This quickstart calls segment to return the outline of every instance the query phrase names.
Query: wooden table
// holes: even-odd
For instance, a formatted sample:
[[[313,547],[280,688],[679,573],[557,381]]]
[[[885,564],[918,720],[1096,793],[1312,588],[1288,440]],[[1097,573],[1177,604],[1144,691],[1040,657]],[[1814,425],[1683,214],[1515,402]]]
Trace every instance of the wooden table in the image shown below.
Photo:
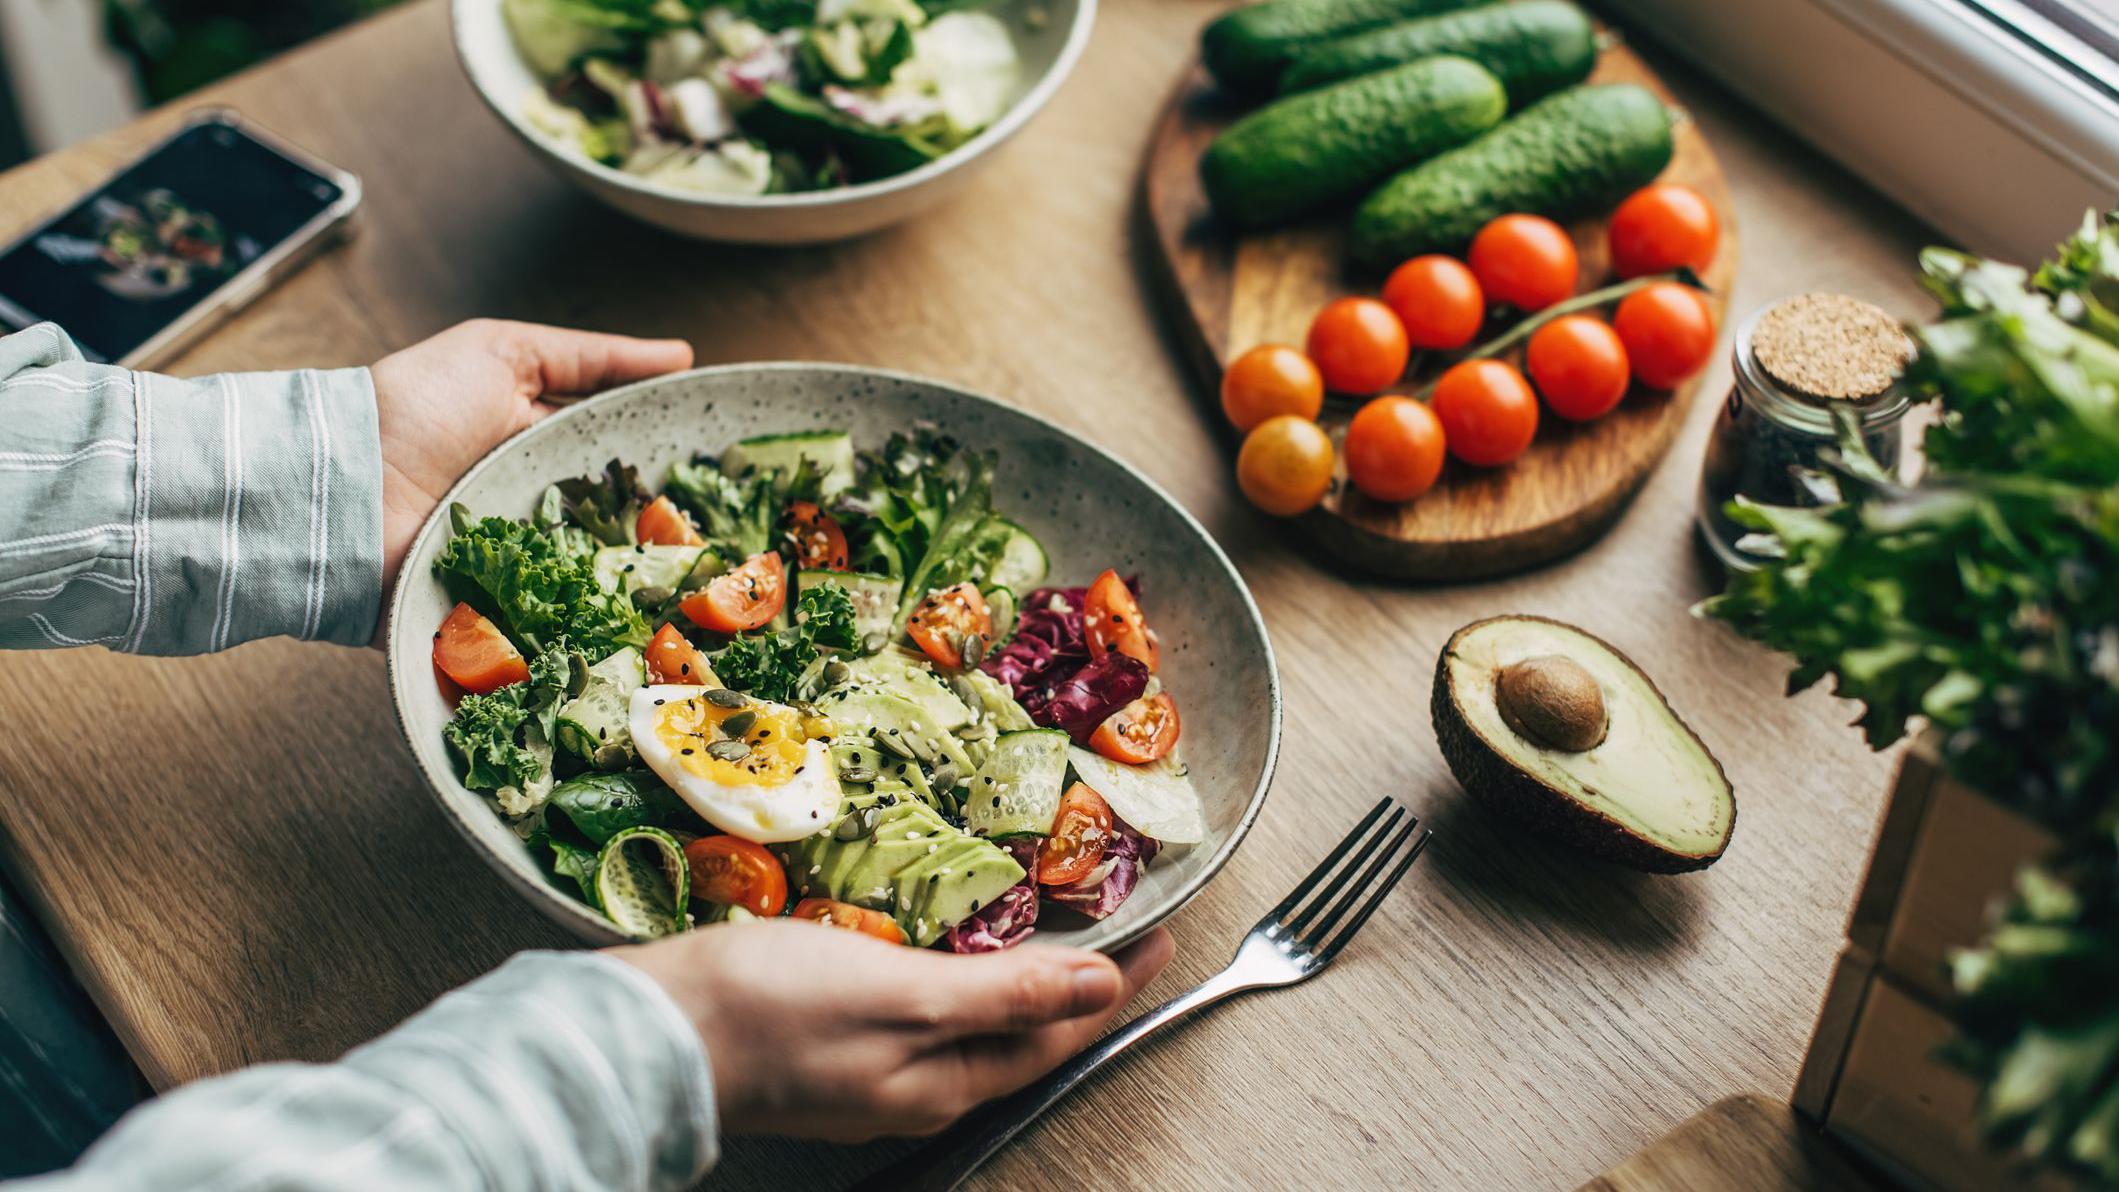
[[[1228,455],[1157,326],[1133,223],[1136,168],[1152,116],[1215,4],[1115,0],[1074,79],[995,167],[943,211],[855,244],[787,252],[691,245],[627,223],[543,171],[475,99],[451,58],[442,4],[425,0],[264,66],[197,98],[232,105],[366,179],[366,231],[177,362],[174,372],[361,363],[469,315],[500,315],[691,338],[702,360],[837,359],[919,371],[1004,396],[1090,434],[1161,481],[1221,539],[1258,595],[1282,660],[1288,729],[1279,782],[1245,848],[1174,924],[1180,956],[1149,996],[1172,994],[1221,965],[1237,937],[1381,791],[1408,798],[1439,830],[1428,860],[1328,978],[1227,1006],[1109,1074],[1029,1133],[980,1177],[991,1188],[1055,1184],[1573,1187],[1729,1092],[1790,1089],[1843,928],[1889,768],[1846,727],[1852,710],[1819,694],[1783,701],[1784,662],[1686,614],[1711,585],[1690,541],[1694,486],[1713,400],[1704,401],[1631,513],[1600,544],[1536,574],[1460,587],[1389,587],[1320,570],[1234,492]],[[84,651],[0,658],[0,826],[6,861],[149,1076],[160,1087],[263,1060],[330,1058],[520,949],[566,942],[492,877],[432,808],[395,733],[378,653],[270,641],[204,660],[154,661]],[[1427,723],[1434,653],[1459,624],[1508,610],[1581,622],[1639,659],[1726,764],[1743,806],[1734,847],[1711,872],[1677,879],[1630,876],[1518,838],[1471,805],[1443,767]],[[1920,228],[1675,65],[1669,77],[1716,144],[1731,175],[1745,248],[1735,310],[1805,287],[1844,289],[1910,315],[1924,308],[1910,279]],[[0,233],[15,234],[173,125],[173,110],[0,176]],[[731,1186],[831,1186],[877,1165],[895,1150],[736,1142],[715,1179]]]

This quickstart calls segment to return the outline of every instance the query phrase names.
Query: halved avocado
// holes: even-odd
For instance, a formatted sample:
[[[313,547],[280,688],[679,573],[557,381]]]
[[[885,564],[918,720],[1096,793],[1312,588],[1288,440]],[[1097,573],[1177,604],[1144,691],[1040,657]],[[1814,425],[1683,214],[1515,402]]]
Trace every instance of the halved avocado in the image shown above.
[[[1619,864],[1650,872],[1677,873],[1705,868],[1723,855],[1737,815],[1733,791],[1719,763],[1640,669],[1616,648],[1573,626],[1540,617],[1504,616],[1475,622],[1454,633],[1438,658],[1431,709],[1440,747],[1453,772],[1469,792],[1538,834]]]

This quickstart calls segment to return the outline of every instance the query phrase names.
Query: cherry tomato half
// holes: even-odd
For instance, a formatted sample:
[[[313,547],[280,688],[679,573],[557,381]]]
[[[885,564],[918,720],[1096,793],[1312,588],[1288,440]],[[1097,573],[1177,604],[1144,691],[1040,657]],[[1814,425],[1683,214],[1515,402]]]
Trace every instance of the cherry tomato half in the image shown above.
[[[1625,347],[1635,379],[1652,388],[1671,388],[1702,369],[1712,353],[1716,336],[1714,316],[1704,295],[1689,286],[1667,282],[1650,285],[1622,299],[1613,318],[1613,326]]]
[[[1240,431],[1247,432],[1269,417],[1287,414],[1314,420],[1322,410],[1324,383],[1317,366],[1299,350],[1288,345],[1268,344],[1252,348],[1231,362],[1223,376],[1221,388],[1222,409],[1230,422]]]
[[[1613,211],[1608,230],[1611,257],[1614,270],[1622,279],[1666,271],[1683,266],[1701,272],[1712,262],[1718,246],[1719,220],[1711,204],[1695,190],[1678,184],[1656,184],[1642,189],[1627,198]]]
[[[703,545],[704,540],[695,530],[686,514],[666,496],[659,496],[642,510],[636,522],[636,536],[639,542],[647,544],[690,546]]]
[[[1092,659],[1100,658],[1114,650],[1140,661],[1152,672],[1159,666],[1159,651],[1131,591],[1116,571],[1106,569],[1089,587],[1084,604],[1085,641]]]
[[[1481,466],[1497,466],[1514,460],[1530,446],[1538,426],[1537,398],[1521,374],[1511,366],[1491,359],[1475,359],[1456,364],[1439,379],[1431,402],[1443,429],[1449,452],[1466,463]]]
[[[1382,292],[1383,301],[1400,317],[1412,347],[1425,350],[1455,350],[1471,343],[1484,322],[1486,300],[1483,289],[1470,268],[1455,258],[1432,253],[1405,261],[1388,277]]]
[[[530,677],[527,664],[519,650],[490,620],[465,603],[457,603],[434,635],[432,657],[435,667],[467,693],[486,694]]]
[[[1404,502],[1424,494],[1437,480],[1443,467],[1446,444],[1441,422],[1427,405],[1403,396],[1387,395],[1372,400],[1353,416],[1343,445],[1349,479],[1360,492],[1376,501]]]
[[[785,871],[780,861],[762,845],[735,836],[723,835],[695,839],[683,848],[689,867],[692,898],[711,903],[737,906],[762,918],[777,917],[787,904],[788,886]]]
[[[1567,315],[1547,323],[1532,334],[1525,353],[1525,370],[1548,406],[1556,415],[1575,422],[1598,418],[1616,406],[1625,395],[1631,379],[1628,356],[1621,339],[1609,324],[1587,315]]]
[[[1553,221],[1536,215],[1510,214],[1491,221],[1474,236],[1467,261],[1489,301],[1505,303],[1524,311],[1535,311],[1565,299],[1574,292],[1579,270],[1576,249],[1566,231]]]
[[[1111,760],[1132,765],[1152,763],[1167,754],[1180,737],[1181,723],[1174,703],[1167,694],[1159,693],[1154,696],[1132,702],[1111,715],[1092,734],[1090,745],[1094,751]]]
[[[654,635],[645,652],[647,681],[653,684],[710,685],[717,682],[706,658],[684,635],[674,623],[665,623]]]
[[[787,517],[789,531],[797,553],[797,566],[805,570],[845,571],[849,561],[848,543],[843,530],[835,520],[814,503],[806,501],[795,501],[788,506]]]
[[[1252,430],[1242,444],[1237,463],[1239,488],[1254,505],[1266,513],[1286,517],[1303,513],[1319,504],[1330,487],[1334,464],[1334,451],[1330,438],[1315,422],[1285,414],[1268,420]]]
[[[735,570],[716,578],[703,590],[685,597],[680,604],[681,611],[696,624],[712,631],[731,634],[760,628],[772,620],[785,604],[786,582],[784,563],[776,551],[767,551],[751,557]]]
[[[1056,886],[1069,885],[1087,876],[1102,860],[1113,831],[1113,815],[1106,801],[1087,785],[1076,782],[1063,794],[1051,833],[1041,845],[1037,860],[1037,880],[1040,884]]]
[[[903,931],[892,917],[886,913],[824,898],[805,898],[796,904],[790,915],[796,919],[813,921],[871,936],[889,943],[904,944],[906,940]]]
[[[1347,297],[1328,304],[1315,316],[1307,337],[1307,351],[1329,389],[1358,396],[1375,393],[1398,381],[1404,372],[1411,352],[1405,327],[1391,308],[1371,298]]]
[[[907,634],[940,667],[950,670],[962,669],[966,664],[964,649],[974,636],[980,640],[979,654],[991,639],[993,627],[990,607],[975,584],[964,582],[948,588],[930,592],[915,609],[907,621]]]

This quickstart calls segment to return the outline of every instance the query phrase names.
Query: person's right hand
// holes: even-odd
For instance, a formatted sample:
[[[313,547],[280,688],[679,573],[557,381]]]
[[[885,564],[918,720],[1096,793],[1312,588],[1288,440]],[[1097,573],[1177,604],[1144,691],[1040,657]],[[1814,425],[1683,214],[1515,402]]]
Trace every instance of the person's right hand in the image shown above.
[[[961,956],[892,945],[842,929],[784,920],[719,926],[612,953],[657,979],[689,1016],[707,1046],[723,1130],[850,1141],[938,1132],[972,1107],[1029,1083],[1090,1042],[1123,1004],[1162,969],[1173,951],[1168,932],[1157,929],[1112,960],[1094,951],[1033,944],[990,955]]]

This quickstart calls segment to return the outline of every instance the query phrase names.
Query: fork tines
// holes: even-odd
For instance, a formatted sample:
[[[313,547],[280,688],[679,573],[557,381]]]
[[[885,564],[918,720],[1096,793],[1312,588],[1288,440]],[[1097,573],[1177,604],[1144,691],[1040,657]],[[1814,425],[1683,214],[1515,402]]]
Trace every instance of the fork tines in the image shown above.
[[[1385,796],[1333,850],[1254,930],[1279,938],[1291,953],[1308,953],[1316,967],[1329,962],[1357,932],[1413,864],[1433,833],[1419,827],[1418,817]],[[1341,930],[1333,931],[1352,910],[1352,916]]]

